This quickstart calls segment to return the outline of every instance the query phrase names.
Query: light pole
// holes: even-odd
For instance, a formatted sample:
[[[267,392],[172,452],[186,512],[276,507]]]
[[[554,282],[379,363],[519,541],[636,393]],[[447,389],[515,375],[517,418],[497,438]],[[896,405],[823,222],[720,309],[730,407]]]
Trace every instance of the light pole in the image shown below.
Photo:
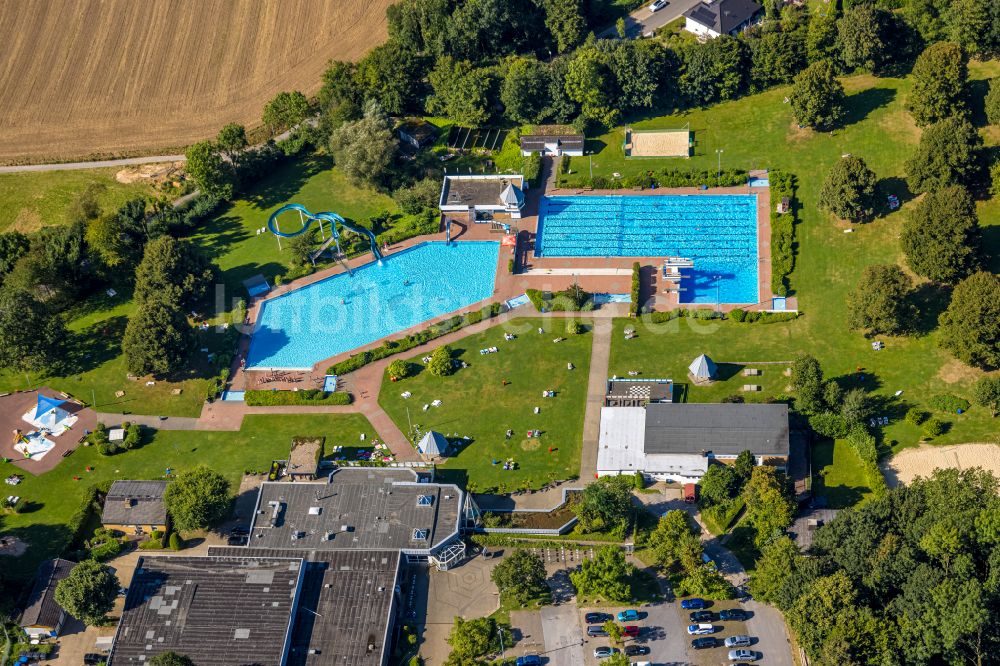
[[[715,153],[716,152],[718,160],[718,165],[717,178],[721,177],[721,154],[725,151],[722,149],[716,149]]]

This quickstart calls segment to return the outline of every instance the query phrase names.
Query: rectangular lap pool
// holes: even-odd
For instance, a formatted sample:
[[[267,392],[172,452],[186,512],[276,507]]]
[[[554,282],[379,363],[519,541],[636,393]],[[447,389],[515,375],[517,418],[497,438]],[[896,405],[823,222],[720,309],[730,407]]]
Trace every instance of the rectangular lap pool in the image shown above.
[[[569,196],[543,197],[540,207],[535,253],[538,257],[682,257],[694,260],[694,269],[681,269],[685,277],[681,284],[680,303],[755,303],[759,301],[757,195],[627,195],[623,196]]]
[[[246,363],[247,368],[306,369],[316,363],[489,298],[493,293],[500,243],[467,241],[453,243],[427,242],[388,256],[381,263],[373,262],[346,273],[336,275],[263,302],[258,316]]]

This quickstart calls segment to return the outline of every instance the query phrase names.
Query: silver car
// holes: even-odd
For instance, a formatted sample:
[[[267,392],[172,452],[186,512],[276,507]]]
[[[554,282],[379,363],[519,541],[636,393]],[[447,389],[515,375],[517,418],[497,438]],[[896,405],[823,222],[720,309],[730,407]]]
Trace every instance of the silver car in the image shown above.
[[[756,653],[750,650],[744,649],[729,650],[728,657],[730,661],[744,661],[749,662],[756,661],[758,657]]]
[[[751,637],[747,635],[736,635],[725,638],[724,642],[725,646],[730,648],[743,647],[749,647],[752,643]]]

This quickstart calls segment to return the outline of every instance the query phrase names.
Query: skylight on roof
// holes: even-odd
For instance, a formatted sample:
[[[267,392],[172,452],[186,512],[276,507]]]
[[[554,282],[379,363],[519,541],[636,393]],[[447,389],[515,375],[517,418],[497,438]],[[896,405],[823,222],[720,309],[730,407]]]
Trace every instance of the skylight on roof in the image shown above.
[[[431,506],[433,503],[433,496],[429,495],[419,495],[417,498],[417,506]]]
[[[418,541],[426,541],[428,537],[428,530],[424,529],[413,529],[413,540]]]

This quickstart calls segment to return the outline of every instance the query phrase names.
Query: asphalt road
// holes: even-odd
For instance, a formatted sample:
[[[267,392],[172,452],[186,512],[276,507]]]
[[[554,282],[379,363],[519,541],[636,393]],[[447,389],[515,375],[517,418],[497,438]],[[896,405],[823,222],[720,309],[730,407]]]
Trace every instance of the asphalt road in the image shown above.
[[[632,39],[651,33],[676,19],[689,9],[697,5],[702,0],[669,0],[667,6],[656,12],[650,12],[648,2],[633,12],[625,19],[626,37]],[[599,36],[609,38],[617,35],[616,28],[612,27],[602,32]]]
[[[644,606],[641,610],[648,615],[640,621],[645,631],[637,642],[648,645],[652,651],[648,657],[634,658],[635,661],[646,660],[659,666],[681,666],[690,664],[686,652],[689,641],[682,615],[678,611],[676,602],[663,601],[649,606]]]
[[[557,606],[546,606],[541,609],[542,630],[544,638],[545,648],[544,656],[548,658],[547,666],[579,666],[587,662],[584,644],[584,636],[581,626],[580,613],[576,605],[571,602]]]

